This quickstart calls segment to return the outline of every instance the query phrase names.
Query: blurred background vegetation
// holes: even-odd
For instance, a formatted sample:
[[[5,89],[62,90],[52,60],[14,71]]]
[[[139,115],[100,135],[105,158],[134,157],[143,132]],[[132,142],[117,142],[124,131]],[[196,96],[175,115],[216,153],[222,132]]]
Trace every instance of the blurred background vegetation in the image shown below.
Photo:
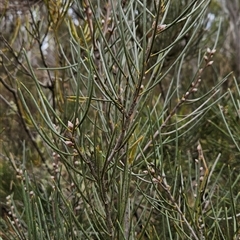
[[[0,180],[0,238],[5,239],[240,239],[240,203],[239,198],[240,160],[240,91],[239,87],[240,75],[240,1],[210,0],[195,1],[187,0],[173,1],[89,0],[25,0],[20,2],[0,0]]]

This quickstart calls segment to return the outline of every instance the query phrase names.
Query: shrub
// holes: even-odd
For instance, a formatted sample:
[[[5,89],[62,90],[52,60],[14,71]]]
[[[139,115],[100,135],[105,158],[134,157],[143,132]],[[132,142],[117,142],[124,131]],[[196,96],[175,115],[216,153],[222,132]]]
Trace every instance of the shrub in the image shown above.
[[[15,193],[7,196],[5,219],[1,225],[7,230],[2,231],[2,237],[8,239],[230,239],[237,238],[239,233],[238,174],[230,164],[223,164],[220,150],[208,152],[215,143],[218,147],[229,143],[234,159],[239,155],[238,129],[232,119],[239,119],[239,91],[237,81],[235,85],[236,94],[222,89],[222,85],[231,75],[217,81],[206,82],[214,70],[213,66],[218,37],[212,46],[202,46],[207,42],[205,13],[210,1],[149,2],[145,1],[87,1],[45,2],[40,10],[31,10],[24,32],[17,32],[21,44],[15,47],[1,34],[5,48],[2,52],[4,75],[0,77],[6,96],[2,98],[11,109],[25,131],[19,141],[28,136],[21,157],[16,145],[14,153],[18,159],[14,159],[11,148],[5,145],[5,157],[16,172],[18,178],[13,182],[22,191],[17,198]],[[217,129],[224,135],[216,134],[215,142],[207,142],[211,132],[216,133]],[[42,23],[38,21],[45,13],[49,20]],[[34,11],[38,11],[37,20]]]

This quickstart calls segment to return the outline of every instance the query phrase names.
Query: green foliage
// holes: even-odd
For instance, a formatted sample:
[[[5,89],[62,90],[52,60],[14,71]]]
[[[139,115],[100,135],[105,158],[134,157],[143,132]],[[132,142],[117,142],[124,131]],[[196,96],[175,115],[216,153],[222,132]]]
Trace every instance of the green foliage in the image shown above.
[[[17,50],[1,35],[6,48],[2,55],[3,74],[1,81],[4,92],[1,97],[21,126],[23,145],[21,154],[16,146],[7,146],[7,141],[17,142],[12,136],[8,139],[5,134],[8,118],[1,120],[4,124],[1,167],[1,172],[9,172],[4,168],[11,165],[16,174],[15,183],[22,193],[9,189],[4,207],[6,214],[2,214],[1,235],[4,239],[237,239],[239,235],[239,214],[240,210],[238,186],[240,179],[237,161],[239,154],[239,101],[240,93],[238,83],[230,74],[223,78],[215,77],[214,64],[220,26],[214,43],[210,37],[211,46],[201,47],[209,41],[205,30],[207,8],[210,1],[153,1],[88,1],[61,2],[44,1],[43,12],[48,15],[48,21],[41,25],[31,14],[32,23],[27,30],[29,42],[22,40],[21,47]],[[224,85],[229,79],[233,79],[234,87],[225,92]],[[43,49],[46,38],[50,44],[47,55]],[[15,60],[13,64],[9,59],[9,55]],[[8,183],[0,191],[6,191]],[[28,47],[30,42],[37,44]],[[73,15],[67,14],[69,8]]]

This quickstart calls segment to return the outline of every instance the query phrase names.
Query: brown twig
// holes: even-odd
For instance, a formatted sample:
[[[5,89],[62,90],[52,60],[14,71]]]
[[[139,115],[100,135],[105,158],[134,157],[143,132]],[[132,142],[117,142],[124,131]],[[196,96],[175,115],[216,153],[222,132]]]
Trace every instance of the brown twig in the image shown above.
[[[183,222],[188,228],[192,235],[193,239],[198,240],[199,240],[199,238],[193,228],[189,222],[186,218],[179,205],[174,198],[170,190],[171,189],[169,185],[167,183],[166,178],[167,177],[158,175],[158,174],[153,168],[149,167],[148,171],[152,178],[152,182],[159,185],[159,186],[162,190],[162,191],[166,192],[167,196],[169,200],[173,206],[173,208],[177,210],[178,214],[180,215]]]
[[[163,128],[165,128],[172,117],[175,114],[182,104],[186,102],[186,101],[190,96],[192,94],[197,91],[200,84],[202,80],[202,74],[205,69],[213,64],[212,58],[214,54],[217,51],[214,49],[212,50],[208,48],[207,51],[206,55],[204,57],[205,63],[204,67],[199,69],[198,75],[196,80],[194,81],[193,82],[189,88],[171,111],[170,113],[160,127],[154,134],[152,138],[145,146],[142,151],[142,152],[137,155],[136,160],[138,160],[141,156],[142,153],[143,153],[149,148],[153,141],[155,139],[159,136]]]

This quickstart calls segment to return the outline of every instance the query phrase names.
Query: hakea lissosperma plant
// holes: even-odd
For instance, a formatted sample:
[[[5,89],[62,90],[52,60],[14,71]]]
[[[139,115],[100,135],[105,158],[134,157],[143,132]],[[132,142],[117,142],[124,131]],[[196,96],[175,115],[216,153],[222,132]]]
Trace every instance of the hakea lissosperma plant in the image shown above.
[[[57,1],[52,3],[45,1],[48,16],[46,25],[33,21],[35,29],[28,28],[29,38],[38,44],[37,55],[32,54],[31,49],[22,44],[19,52],[4,40],[15,61],[14,71],[10,68],[11,62],[5,53],[3,67],[6,76],[0,76],[3,88],[11,93],[16,106],[16,114],[33,145],[32,149],[23,140],[23,153],[16,157],[6,151],[6,157],[14,167],[16,174],[20,175],[18,186],[21,190],[21,197],[16,200],[14,194],[7,198],[9,211],[8,220],[10,224],[9,231],[14,232],[12,239],[195,239],[233,237],[237,235],[237,213],[230,219],[230,214],[238,212],[236,189],[239,178],[227,183],[230,188],[222,184],[222,173],[225,169],[221,164],[221,155],[214,153],[209,156],[201,130],[210,123],[209,115],[228,93],[219,94],[222,84],[226,81],[227,77],[206,89],[207,76],[214,68],[214,58],[218,43],[208,43],[214,49],[200,49],[202,38],[207,41],[204,29],[206,10],[210,1],[187,1],[171,2],[155,1],[151,4],[147,1],[83,1],[64,1],[64,7]],[[32,164],[34,148],[41,157],[37,164]],[[45,56],[43,44],[52,42],[51,50]],[[55,66],[46,61],[49,57],[54,59]],[[42,82],[39,73],[43,74],[47,81]],[[215,221],[225,214],[223,221]],[[47,172],[42,163],[48,167]]]

